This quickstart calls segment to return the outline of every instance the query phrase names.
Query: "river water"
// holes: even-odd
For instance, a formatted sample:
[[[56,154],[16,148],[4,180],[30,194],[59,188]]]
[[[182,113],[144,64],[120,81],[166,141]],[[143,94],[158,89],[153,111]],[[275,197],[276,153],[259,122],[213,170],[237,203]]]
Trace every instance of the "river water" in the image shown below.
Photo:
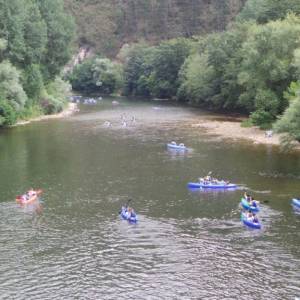
[[[189,125],[207,115],[191,109],[154,102],[120,101],[120,105],[114,106],[108,98],[94,106],[81,106],[81,112],[68,118],[37,122],[0,132],[0,177],[1,181],[0,214],[0,299],[230,299],[295,299],[300,296],[300,215],[291,208],[291,198],[300,194],[299,154],[281,154],[278,148],[223,141]],[[260,216],[263,226],[262,230],[252,230],[244,227],[239,220],[238,203],[245,189],[262,202]],[[186,182],[193,181],[209,172],[220,178],[225,178],[242,185],[237,191],[192,191],[187,189]],[[14,197],[31,187],[42,188],[44,192],[39,202],[21,207],[15,203]],[[118,210],[130,198],[139,218],[138,225],[129,224],[118,217]],[[188,153],[168,152],[165,144],[173,140],[183,142],[191,148]],[[121,118],[126,118],[127,126],[123,127]],[[106,127],[104,121],[110,121],[112,126]]]

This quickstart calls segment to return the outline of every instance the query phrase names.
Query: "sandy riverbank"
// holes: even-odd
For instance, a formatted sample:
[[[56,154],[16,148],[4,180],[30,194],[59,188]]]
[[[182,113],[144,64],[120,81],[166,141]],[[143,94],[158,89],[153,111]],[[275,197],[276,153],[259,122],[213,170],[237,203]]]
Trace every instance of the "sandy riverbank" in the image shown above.
[[[79,111],[78,107],[76,103],[68,103],[68,105],[66,109],[65,109],[61,112],[57,114],[49,115],[44,115],[28,120],[23,121],[23,120],[18,121],[15,126],[28,124],[29,123],[43,120],[61,118],[68,117],[74,113]]]
[[[267,137],[265,133],[267,132],[262,130],[256,127],[252,127],[248,128],[241,127],[241,122],[235,120],[229,121],[222,121],[216,120],[204,119],[190,125],[194,128],[198,128],[197,127],[205,129],[208,134],[218,135],[220,138],[238,140],[244,139],[252,142],[255,144],[264,144],[275,145],[280,146],[280,134],[273,133],[272,137]]]

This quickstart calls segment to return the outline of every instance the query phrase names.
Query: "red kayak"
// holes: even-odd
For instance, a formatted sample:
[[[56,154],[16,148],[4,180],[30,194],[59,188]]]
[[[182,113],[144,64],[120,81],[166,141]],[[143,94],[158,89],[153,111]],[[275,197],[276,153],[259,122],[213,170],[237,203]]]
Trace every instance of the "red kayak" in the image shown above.
[[[16,202],[22,204],[28,204],[32,203],[37,200],[40,195],[41,195],[43,191],[40,189],[38,190],[31,191],[32,195],[28,198],[28,196],[26,194],[22,195],[18,195],[16,198]]]

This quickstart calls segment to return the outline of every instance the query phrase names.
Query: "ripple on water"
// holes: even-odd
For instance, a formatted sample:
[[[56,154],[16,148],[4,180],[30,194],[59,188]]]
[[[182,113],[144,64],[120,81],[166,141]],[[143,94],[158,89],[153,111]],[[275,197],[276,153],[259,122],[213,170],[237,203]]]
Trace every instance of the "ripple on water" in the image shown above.
[[[3,260],[0,267],[1,277],[0,284],[3,298],[32,299],[79,298],[88,299],[119,299],[120,295],[130,299],[248,299],[254,292],[257,298],[284,299],[295,294],[296,279],[300,279],[298,270],[299,262],[289,254],[274,248],[262,238],[256,238],[235,234],[244,230],[237,224],[215,219],[200,219],[190,220],[188,225],[183,221],[162,219],[157,221],[140,215],[140,223],[132,226],[125,221],[117,219],[113,222],[106,220],[99,223],[78,224],[76,220],[59,219],[59,223],[76,224],[78,230],[64,230],[55,226],[58,220],[49,221],[34,232],[26,220],[16,228],[19,241],[11,240],[8,244],[9,231],[3,227],[0,239],[2,250],[11,254],[5,264]],[[27,253],[22,246],[31,243],[40,246]],[[287,295],[285,286],[292,285],[290,295]],[[231,230],[224,235],[226,228]]]
[[[48,164],[47,175],[39,172],[45,182],[59,175],[54,171],[59,170],[62,174],[54,183],[60,182],[45,196],[44,209],[41,215],[34,210],[22,209],[11,203],[0,203],[0,243],[1,247],[0,264],[0,298],[7,299],[214,299],[292,299],[299,294],[300,267],[298,244],[292,243],[298,228],[298,216],[292,215],[294,226],[286,222],[287,214],[272,209],[265,204],[260,215],[263,223],[263,231],[249,230],[243,226],[231,202],[235,195],[227,192],[190,193],[183,186],[182,191],[174,188],[174,180],[180,181],[182,176],[175,171],[182,159],[176,153],[174,162],[166,149],[165,142],[173,138],[180,140],[186,137],[194,151],[183,157],[185,162],[194,164],[186,166],[189,176],[194,168],[206,172],[219,161],[221,144],[214,144],[211,139],[194,139],[188,128],[181,129],[173,119],[177,119],[176,109],[168,116],[166,107],[163,112],[140,109],[144,125],[137,116],[137,124],[131,128],[103,128],[102,123],[111,116],[112,125],[120,123],[120,111],[117,107],[111,112],[79,115],[69,119],[74,123],[72,142],[67,147],[76,145],[70,155],[75,155],[69,162],[72,167],[70,172],[85,173],[77,177],[79,188],[70,189],[72,173],[66,172],[67,167],[51,169],[52,164]],[[135,192],[140,197],[139,224],[133,225],[119,219],[116,210]],[[198,199],[189,205],[191,214],[197,207],[204,217],[193,218],[181,211],[192,196]],[[135,173],[135,168],[143,166],[146,179],[137,191],[133,189],[141,176]],[[235,169],[230,166],[225,173],[238,177],[239,167],[243,173],[246,167],[240,166]],[[155,159],[165,167],[161,168],[151,166]],[[46,145],[45,157],[51,161],[52,156]],[[64,138],[52,141],[58,149]],[[286,223],[290,232],[283,235],[281,230]],[[109,150],[113,158],[105,169]],[[141,192],[145,185],[151,186],[151,191]],[[115,162],[118,168],[113,173],[109,173]],[[92,155],[100,157],[96,167]],[[231,158],[225,148],[221,155]],[[248,159],[247,152],[243,152],[243,161]],[[149,144],[154,147],[138,151]],[[206,144],[201,153],[200,143]],[[163,192],[162,197],[160,188],[166,183]],[[191,116],[182,114],[181,120]],[[211,165],[205,163],[212,157]],[[34,167],[33,158],[29,164]],[[236,155],[230,160],[234,163]],[[168,197],[165,203],[163,197]]]

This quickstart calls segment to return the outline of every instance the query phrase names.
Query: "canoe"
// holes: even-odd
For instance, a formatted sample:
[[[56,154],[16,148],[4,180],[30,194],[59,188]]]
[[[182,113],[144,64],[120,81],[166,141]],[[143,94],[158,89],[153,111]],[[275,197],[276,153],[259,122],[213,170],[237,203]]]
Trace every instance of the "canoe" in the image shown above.
[[[204,188],[219,189],[217,188],[224,189],[233,189],[237,187],[237,185],[235,184],[227,184],[224,182],[217,184],[210,183],[206,184],[198,182],[189,182],[188,185],[189,188]]]
[[[300,209],[300,199],[294,198],[292,200],[292,205],[296,208]]]
[[[185,145],[181,143],[181,144],[172,143],[168,143],[167,146],[169,149],[183,150],[187,150],[188,149]]]
[[[138,219],[136,214],[134,213],[132,213],[130,217],[128,217],[127,210],[126,208],[122,208],[121,212],[120,213],[121,218],[128,221],[128,222],[133,223],[137,223],[137,221]]]
[[[253,221],[248,219],[244,213],[241,213],[241,220],[244,224],[245,225],[251,228],[257,229],[261,229],[261,225],[260,222],[253,222]]]
[[[16,198],[16,202],[20,204],[30,204],[37,200],[40,195],[42,194],[42,190],[35,190],[36,194],[32,196],[29,199],[25,200],[24,200],[22,196],[24,195],[18,195]]]
[[[245,198],[241,198],[241,202],[240,203],[243,208],[252,212],[259,212],[260,208],[258,206],[250,205],[249,204],[247,200]]]

